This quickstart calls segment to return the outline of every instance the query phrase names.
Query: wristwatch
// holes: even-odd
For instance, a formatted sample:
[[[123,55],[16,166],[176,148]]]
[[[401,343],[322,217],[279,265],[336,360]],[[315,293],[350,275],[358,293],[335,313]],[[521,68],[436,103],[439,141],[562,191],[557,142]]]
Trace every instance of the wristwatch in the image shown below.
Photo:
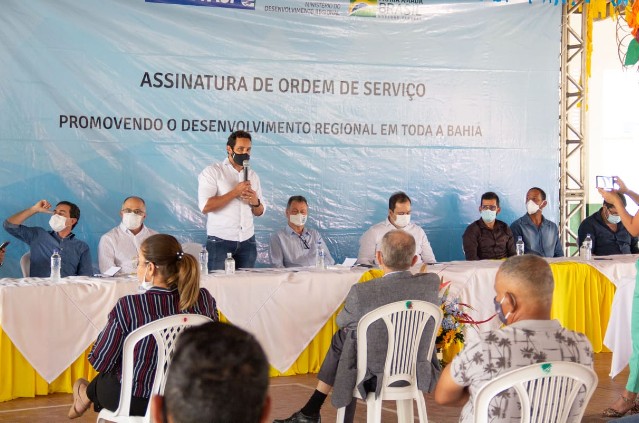
[[[250,205],[250,207],[254,208],[258,208],[261,204],[261,201],[258,197],[258,203],[255,205]]]

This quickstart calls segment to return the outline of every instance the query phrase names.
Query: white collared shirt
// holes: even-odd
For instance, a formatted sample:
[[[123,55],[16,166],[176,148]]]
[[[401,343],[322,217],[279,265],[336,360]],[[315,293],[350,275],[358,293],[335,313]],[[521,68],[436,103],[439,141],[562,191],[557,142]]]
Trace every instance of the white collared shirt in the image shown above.
[[[380,248],[382,239],[385,234],[390,231],[398,228],[391,224],[388,217],[383,221],[374,225],[365,232],[360,239],[360,245],[357,262],[363,264],[376,264],[375,255]],[[410,233],[414,238],[416,242],[416,250],[415,254],[419,257],[417,263],[435,263],[436,261],[432,248],[423,229],[419,226],[411,222],[405,227],[400,229]]]
[[[152,235],[157,234],[157,232],[143,225],[142,229],[139,233],[135,235],[121,223],[120,224],[102,236],[99,243],[98,250],[99,269],[102,274],[113,266],[121,267],[120,274],[129,274],[134,273],[137,269],[133,267],[137,262],[139,248],[143,241]]]
[[[207,235],[214,236],[225,240],[242,242],[254,236],[254,229],[252,208],[246,203],[235,197],[223,208],[207,213]],[[213,164],[204,169],[198,176],[198,206],[201,211],[210,197],[223,195],[233,190],[237,184],[243,180],[243,171],[236,171],[227,158],[222,162]],[[259,176],[250,168],[248,176],[252,188],[266,210],[266,206],[263,198]]]

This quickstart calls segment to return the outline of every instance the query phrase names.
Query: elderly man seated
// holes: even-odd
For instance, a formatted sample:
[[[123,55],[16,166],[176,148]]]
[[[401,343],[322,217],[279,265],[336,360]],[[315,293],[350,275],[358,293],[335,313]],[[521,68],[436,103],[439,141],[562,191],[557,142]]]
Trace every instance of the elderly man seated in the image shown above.
[[[275,420],[274,423],[321,423],[320,410],[330,390],[334,387],[332,402],[336,408],[347,407],[344,422],[352,422],[354,415],[356,402],[351,395],[356,384],[357,324],[364,315],[381,306],[398,301],[419,300],[438,303],[439,278],[433,273],[412,275],[409,268],[417,262],[415,238],[408,232],[401,230],[392,230],[384,235],[381,240],[381,247],[376,253],[376,258],[384,272],[384,276],[367,282],[353,285],[346,299],[344,309],[337,315],[337,323],[340,328],[332,338],[331,345],[318,374],[319,382],[315,391],[304,407],[287,419]],[[419,350],[417,368],[417,380],[419,389],[423,391],[431,391],[440,372],[440,367],[436,357],[426,357],[425,349],[429,346],[424,340],[429,339],[434,329],[431,321],[425,328]],[[382,354],[386,352],[385,348],[379,355],[373,353],[369,357],[367,375],[362,383],[368,392],[377,391],[381,388],[381,381],[384,365]],[[368,331],[370,339],[382,340],[386,330],[373,326]]]
[[[557,320],[551,320],[550,315],[554,286],[553,275],[547,262],[538,256],[525,255],[508,258],[500,267],[497,273],[494,286],[497,295],[494,300],[497,316],[506,327],[481,333],[479,341],[467,343],[464,348],[443,371],[435,390],[435,401],[442,405],[464,406],[460,418],[460,422],[473,422],[473,398],[480,388],[495,377],[510,370],[536,363],[551,361],[569,361],[593,367],[593,349],[585,335],[563,328]],[[497,396],[491,403],[490,409],[499,411],[499,416],[491,416],[491,422],[504,422],[519,421],[521,407],[514,392],[509,395]],[[582,402],[578,398],[575,404]]]

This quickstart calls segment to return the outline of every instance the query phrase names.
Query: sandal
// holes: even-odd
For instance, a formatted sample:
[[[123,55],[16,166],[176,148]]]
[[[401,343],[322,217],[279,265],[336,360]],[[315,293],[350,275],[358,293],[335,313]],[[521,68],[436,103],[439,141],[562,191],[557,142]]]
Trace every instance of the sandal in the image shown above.
[[[634,404],[630,408],[622,412],[610,407],[603,410],[602,415],[605,417],[612,417],[617,418],[623,416],[632,410],[633,412],[636,407],[639,413],[639,406],[632,400],[628,398],[623,395],[620,395],[621,399],[623,399],[624,403],[627,405],[631,403]]]
[[[81,386],[88,386],[89,382],[85,379],[79,378],[81,379],[76,380],[73,386],[73,403],[68,413],[69,419],[74,419],[79,417],[83,415],[90,407],[91,403],[90,401],[86,403],[82,400],[80,393]]]

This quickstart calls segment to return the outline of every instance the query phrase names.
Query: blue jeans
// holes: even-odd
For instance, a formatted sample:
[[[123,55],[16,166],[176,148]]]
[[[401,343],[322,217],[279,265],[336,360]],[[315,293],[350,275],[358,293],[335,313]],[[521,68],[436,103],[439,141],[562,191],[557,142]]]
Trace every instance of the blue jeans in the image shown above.
[[[224,262],[227,257],[227,253],[231,253],[235,261],[236,269],[243,268],[253,268],[255,264],[257,256],[257,252],[255,236],[241,242],[237,241],[229,241],[213,236],[208,236],[206,247],[209,255],[208,260],[208,267],[209,271],[216,270],[224,270]]]

